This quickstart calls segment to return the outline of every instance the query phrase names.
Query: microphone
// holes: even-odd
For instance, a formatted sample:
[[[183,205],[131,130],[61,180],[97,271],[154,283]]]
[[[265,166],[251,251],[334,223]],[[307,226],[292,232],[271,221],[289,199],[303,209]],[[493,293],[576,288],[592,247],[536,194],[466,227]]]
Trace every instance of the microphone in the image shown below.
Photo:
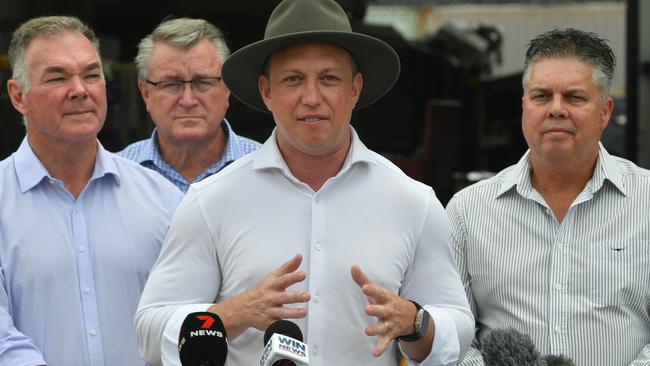
[[[305,366],[309,364],[308,349],[307,344],[303,343],[303,335],[299,328],[295,323],[285,320],[278,320],[267,327],[264,336],[265,349],[260,362],[260,366]]]
[[[481,340],[481,352],[486,366],[575,366],[572,360],[563,356],[554,356],[550,355],[542,356],[529,336],[521,333],[512,327],[505,329],[494,329],[488,332]]]
[[[228,348],[225,328],[220,318],[216,314],[209,312],[195,312],[188,315],[182,324],[179,336],[178,348],[181,364],[183,366],[223,366],[226,360]]]

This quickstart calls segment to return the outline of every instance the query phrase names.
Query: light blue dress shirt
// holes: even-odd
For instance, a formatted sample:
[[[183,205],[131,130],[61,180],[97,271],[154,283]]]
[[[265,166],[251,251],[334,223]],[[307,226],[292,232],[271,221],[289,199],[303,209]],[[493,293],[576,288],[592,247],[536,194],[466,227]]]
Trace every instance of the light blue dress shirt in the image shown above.
[[[209,167],[192,182],[188,182],[185,178],[163,159],[160,153],[157,137],[157,130],[155,129],[149,139],[143,140],[131,144],[117,154],[121,155],[161,174],[173,183],[184,192],[186,192],[190,184],[196,182],[200,181],[207,177],[216,173],[235,160],[259,148],[261,144],[253,140],[237,135],[232,129],[228,122],[224,119],[221,124],[221,127],[227,135],[227,141],[221,159]]]
[[[66,190],[62,182],[50,176],[24,139],[18,150],[0,164],[0,365],[21,366],[47,364],[51,366],[132,366],[145,364],[138,355],[133,326],[133,317],[149,271],[157,257],[172,215],[183,193],[157,173],[107,151],[100,144],[92,178],[77,199]]]

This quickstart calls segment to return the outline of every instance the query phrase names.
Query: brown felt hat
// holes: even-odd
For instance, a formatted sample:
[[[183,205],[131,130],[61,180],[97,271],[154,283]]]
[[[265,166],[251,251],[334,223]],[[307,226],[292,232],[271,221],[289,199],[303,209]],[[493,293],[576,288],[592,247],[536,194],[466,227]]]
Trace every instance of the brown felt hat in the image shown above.
[[[397,80],[400,70],[399,58],[394,50],[385,42],[370,36],[353,32],[345,12],[334,0],[284,0],[273,10],[266,27],[264,39],[246,46],[233,53],[223,64],[222,75],[224,81],[234,96],[250,107],[269,113],[259,92],[258,79],[263,72],[264,65],[271,54],[286,47],[302,43],[327,43],[344,48],[351,54],[363,76],[364,83],[355,109],[359,109],[372,103],[388,92]]]

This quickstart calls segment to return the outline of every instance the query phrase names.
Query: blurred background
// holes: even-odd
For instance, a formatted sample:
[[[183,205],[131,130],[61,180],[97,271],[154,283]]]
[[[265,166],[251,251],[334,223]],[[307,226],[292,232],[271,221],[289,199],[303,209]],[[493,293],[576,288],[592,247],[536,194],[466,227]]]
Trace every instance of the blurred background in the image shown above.
[[[650,168],[650,7],[650,1],[479,0],[337,0],[348,13],[353,29],[384,40],[396,50],[402,63],[402,71],[396,86],[380,101],[355,113],[352,122],[365,144],[395,162],[409,175],[432,186],[444,205],[455,191],[515,163],[526,149],[520,126],[521,75],[526,45],[531,38],[549,29],[571,27],[593,32],[608,40],[619,61],[611,90],[615,101],[615,113],[602,139],[609,152],[627,158],[646,168]],[[12,31],[25,20],[40,15],[76,15],[93,27],[100,38],[107,79],[109,114],[99,139],[109,151],[118,151],[131,142],[149,137],[153,126],[146,113],[136,85],[136,70],[133,64],[137,43],[167,16],[199,17],[210,21],[224,31],[232,51],[262,38],[268,16],[280,0],[184,0],[0,0],[0,159],[7,157],[17,148],[25,133],[19,114],[13,109],[6,93],[6,82],[10,77],[7,50]],[[274,125],[270,115],[254,111],[232,97],[227,117],[238,133],[262,142],[268,137]]]

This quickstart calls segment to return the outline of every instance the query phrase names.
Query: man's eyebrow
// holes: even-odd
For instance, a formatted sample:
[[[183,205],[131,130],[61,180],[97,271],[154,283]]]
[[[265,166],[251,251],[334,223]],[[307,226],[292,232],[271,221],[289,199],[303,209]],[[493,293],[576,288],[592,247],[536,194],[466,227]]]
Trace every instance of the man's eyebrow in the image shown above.
[[[545,87],[539,86],[533,86],[535,87],[531,87],[530,92],[548,92],[549,89]]]
[[[84,71],[89,71],[99,69],[101,69],[101,66],[99,62],[93,62],[84,67]]]
[[[67,73],[66,69],[64,67],[60,66],[49,66],[45,68],[45,73]],[[96,70],[101,69],[100,63],[96,62],[92,62],[84,67],[83,70],[84,72]]]
[[[44,72],[47,73],[65,73],[65,68],[60,66],[47,66]]]
[[[567,94],[584,93],[589,93],[588,90],[585,89],[580,87],[575,87],[573,88],[569,88],[562,94]]]

